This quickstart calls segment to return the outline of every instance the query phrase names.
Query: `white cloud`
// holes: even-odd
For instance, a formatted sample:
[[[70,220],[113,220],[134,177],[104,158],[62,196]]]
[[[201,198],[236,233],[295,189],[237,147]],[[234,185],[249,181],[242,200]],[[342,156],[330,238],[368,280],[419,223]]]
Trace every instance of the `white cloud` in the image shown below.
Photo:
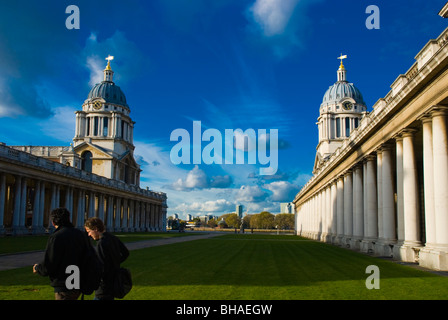
[[[89,85],[92,86],[103,80],[103,71],[108,63],[105,59],[108,55],[112,55],[115,59],[111,63],[112,69],[116,72],[114,75],[114,82],[118,82],[119,84],[123,84],[129,76],[136,77],[145,68],[141,67],[146,63],[147,59],[143,59],[143,55],[135,43],[127,39],[124,33],[120,31],[116,31],[111,37],[107,38],[102,41],[98,40],[97,34],[92,33],[87,39],[85,48],[83,50],[83,56],[85,60],[85,67],[89,70],[90,74]]]
[[[282,34],[285,30],[296,6],[299,2],[299,0],[257,0],[249,10],[253,14],[253,18],[262,30],[265,36],[269,37],[278,35]]]
[[[229,175],[221,176],[214,176],[210,179],[207,174],[196,165],[193,169],[189,171],[185,179],[179,178],[171,186],[176,190],[181,191],[190,191],[195,189],[218,188],[225,188],[229,187],[232,183],[232,179]]]
[[[242,202],[250,202],[263,201],[267,198],[268,194],[265,190],[258,186],[241,186],[236,195],[236,200]]]
[[[289,202],[293,200],[295,195],[299,192],[299,187],[287,181],[276,181],[269,184],[264,185],[264,189],[265,188],[269,190],[273,193],[270,197],[270,200],[274,201],[283,202]]]
[[[235,204],[225,199],[218,199],[214,200],[211,200],[203,202],[199,202],[195,201],[195,202],[189,204],[183,203],[174,208],[175,211],[179,211],[185,213],[190,213],[194,215],[200,213],[217,213],[221,214],[225,212],[234,212],[235,208]]]
[[[71,142],[75,134],[75,130],[76,120],[75,114],[76,108],[68,106],[59,107],[53,108],[53,116],[44,122],[37,123],[41,127],[42,132],[51,137],[57,139],[61,141],[65,141],[67,145]]]

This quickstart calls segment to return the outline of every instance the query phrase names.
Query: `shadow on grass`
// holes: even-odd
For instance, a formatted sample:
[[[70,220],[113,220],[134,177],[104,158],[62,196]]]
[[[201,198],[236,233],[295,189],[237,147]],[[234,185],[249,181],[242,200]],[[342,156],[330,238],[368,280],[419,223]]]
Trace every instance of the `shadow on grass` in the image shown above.
[[[128,299],[263,299],[347,299],[448,299],[448,278],[439,276],[349,250],[295,236],[235,235],[227,235],[210,239],[198,240],[131,251],[130,257],[123,265],[132,271],[134,287]],[[20,296],[33,297],[48,294],[41,286],[49,283],[48,279],[33,275],[30,269],[26,271],[21,269],[0,272],[0,298],[9,299],[3,295],[6,291],[18,295],[12,286],[23,286]],[[369,265],[377,265],[380,271],[381,290],[367,290],[365,284],[367,278],[366,269]],[[34,287],[38,288],[41,292],[27,292]]]

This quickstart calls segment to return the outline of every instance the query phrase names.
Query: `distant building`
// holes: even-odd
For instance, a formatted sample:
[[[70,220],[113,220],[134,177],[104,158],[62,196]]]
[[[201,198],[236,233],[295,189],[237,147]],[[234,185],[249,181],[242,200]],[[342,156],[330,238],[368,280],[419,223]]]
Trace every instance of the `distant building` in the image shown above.
[[[287,203],[281,203],[280,206],[280,213],[295,213],[294,204],[295,203],[289,202]]]
[[[90,91],[80,110],[75,112],[76,118],[75,135],[71,146],[10,146],[0,143],[0,234],[12,234],[43,233],[52,228],[48,218],[52,209],[63,206],[70,210],[72,223],[78,228],[83,228],[85,219],[89,217],[98,216],[103,220],[108,231],[161,231],[165,229],[167,198],[165,193],[140,188],[140,167],[134,157],[133,130],[135,122],[130,118],[130,110],[123,92],[113,81],[113,72],[110,66],[111,57],[107,57],[109,61],[104,71],[104,80],[93,87]]]
[[[407,72],[398,76],[391,86],[390,92],[374,104],[372,112],[366,113],[360,92],[345,81],[345,68],[338,69],[338,81],[325,94],[318,121],[319,141],[312,179],[307,182],[294,199],[297,234],[306,237],[380,256],[385,256],[437,270],[448,270],[448,62],[448,28],[437,38],[429,41],[415,57],[415,61]],[[441,11],[441,16],[447,16],[448,4]]]
[[[240,218],[244,217],[243,216],[243,205],[236,205],[236,212],[235,212],[238,216]]]

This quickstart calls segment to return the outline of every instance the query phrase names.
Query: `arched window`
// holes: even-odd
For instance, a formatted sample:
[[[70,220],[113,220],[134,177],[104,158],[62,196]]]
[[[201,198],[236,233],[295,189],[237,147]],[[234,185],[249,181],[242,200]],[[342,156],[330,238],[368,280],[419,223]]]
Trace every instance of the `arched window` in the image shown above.
[[[336,137],[339,138],[340,136],[340,118],[336,118]]]
[[[84,151],[81,156],[82,160],[81,161],[81,169],[88,172],[92,172],[92,153],[89,151]]]
[[[348,137],[350,136],[350,118],[346,117],[348,118],[345,118],[345,136]]]

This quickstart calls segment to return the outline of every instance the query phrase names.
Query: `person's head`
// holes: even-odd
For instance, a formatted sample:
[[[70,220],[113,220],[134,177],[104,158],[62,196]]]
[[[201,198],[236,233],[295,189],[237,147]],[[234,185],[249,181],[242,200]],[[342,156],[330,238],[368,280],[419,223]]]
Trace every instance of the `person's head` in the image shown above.
[[[104,224],[102,220],[96,217],[88,218],[85,222],[85,229],[89,236],[93,238],[94,240],[98,240],[102,235],[105,230]]]
[[[63,226],[70,226],[72,225],[70,221],[70,212],[65,208],[57,208],[53,210],[52,210],[50,214],[50,217],[54,225],[54,226],[58,227]]]

